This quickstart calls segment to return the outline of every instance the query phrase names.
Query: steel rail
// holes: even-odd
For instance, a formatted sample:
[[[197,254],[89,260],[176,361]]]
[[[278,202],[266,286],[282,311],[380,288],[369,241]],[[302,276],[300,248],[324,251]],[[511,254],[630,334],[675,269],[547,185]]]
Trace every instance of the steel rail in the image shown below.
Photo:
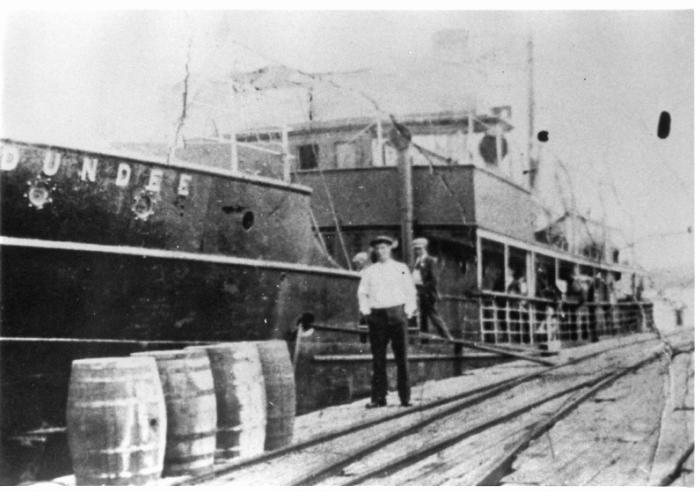
[[[384,415],[323,433],[312,436],[307,439],[251,457],[238,459],[219,465],[215,465],[213,469],[201,474],[190,476],[172,483],[172,485],[192,485],[204,483],[213,479],[219,478],[227,474],[282,457],[322,443],[330,441],[392,420],[398,420],[408,415],[445,405],[459,400],[472,397],[466,406],[477,403],[504,392],[518,385],[529,381],[556,369],[574,365],[604,354],[650,342],[659,341],[657,337],[634,341],[614,346],[559,363],[555,366],[540,369],[528,374],[520,375],[472,389],[428,403],[404,409],[389,415]],[[675,336],[684,332],[680,331],[668,335]]]
[[[515,449],[504,456],[497,459],[495,464],[483,478],[477,481],[476,485],[492,485],[497,483],[498,471],[504,470],[524,447],[533,439],[539,436],[583,402],[598,391],[623,376],[660,357],[662,353],[660,352],[646,358],[632,366],[612,370],[588,380],[526,404],[514,410],[494,418],[487,419],[466,429],[451,434],[430,445],[424,446],[406,455],[375,467],[340,484],[343,485],[358,485],[372,478],[389,475],[416,463],[445,449],[457,444],[465,439],[513,419],[531,410],[536,407],[571,393],[590,387],[583,395],[575,396],[572,400],[556,411],[554,415],[538,426],[519,442]]]

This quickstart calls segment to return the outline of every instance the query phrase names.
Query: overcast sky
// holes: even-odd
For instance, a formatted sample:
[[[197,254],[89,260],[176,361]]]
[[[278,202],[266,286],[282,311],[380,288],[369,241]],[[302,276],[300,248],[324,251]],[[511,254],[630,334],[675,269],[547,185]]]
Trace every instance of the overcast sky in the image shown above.
[[[8,18],[3,47],[3,136],[21,139],[41,138],[95,145],[163,135],[159,112],[164,91],[182,78],[188,43],[192,43],[191,69],[201,74],[216,76],[233,68],[249,69],[276,61],[309,71],[332,71],[396,65],[418,61],[429,53],[432,33],[444,29],[464,29],[475,37],[500,43],[504,40],[523,40],[530,29],[535,34],[535,127],[550,132],[549,151],[570,166],[577,184],[590,200],[601,190],[617,221],[635,220],[633,239],[646,238],[638,243],[642,263],[651,266],[692,261],[692,236],[649,237],[645,235],[677,232],[693,224],[693,25],[690,11],[514,13],[502,12],[308,12],[115,12],[14,13]],[[672,113],[672,135],[663,141],[655,137],[656,121],[661,110]]]

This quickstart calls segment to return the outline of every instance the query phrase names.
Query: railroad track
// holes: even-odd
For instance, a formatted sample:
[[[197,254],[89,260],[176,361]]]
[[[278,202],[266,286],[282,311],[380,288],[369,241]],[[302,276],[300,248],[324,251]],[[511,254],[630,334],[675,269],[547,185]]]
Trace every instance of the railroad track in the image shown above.
[[[307,485],[318,484],[360,484],[378,477],[384,477],[468,438],[528,413],[536,408],[554,405],[551,426],[596,392],[631,372],[663,355],[669,349],[656,338],[648,338],[601,350],[545,368],[473,389],[435,401],[374,418],[315,436],[283,448],[254,457],[219,465],[210,473],[188,478],[173,484],[230,483],[254,484],[258,481],[267,484],[271,476],[277,484]],[[530,398],[484,420],[477,418],[480,408],[497,398],[526,392],[529,386],[536,388],[543,381],[557,379],[552,388],[539,397]],[[440,428],[440,438],[407,451],[396,452],[401,441],[431,428]],[[650,342],[659,343],[652,354],[637,360],[633,363],[616,360],[616,356],[629,350],[639,351],[639,346]],[[506,469],[517,454],[512,456],[499,457],[493,464],[492,473],[484,475],[477,484],[496,484],[499,472]],[[582,363],[606,356],[617,366],[602,372],[594,368],[594,374],[574,369]],[[528,443],[546,431],[549,420],[533,427],[532,434],[525,435]],[[373,464],[348,477],[345,469],[355,467],[369,458]],[[665,337],[667,344],[675,337],[686,332],[682,331]],[[393,447],[395,453],[384,460],[380,457]],[[445,432],[449,421],[454,430]]]

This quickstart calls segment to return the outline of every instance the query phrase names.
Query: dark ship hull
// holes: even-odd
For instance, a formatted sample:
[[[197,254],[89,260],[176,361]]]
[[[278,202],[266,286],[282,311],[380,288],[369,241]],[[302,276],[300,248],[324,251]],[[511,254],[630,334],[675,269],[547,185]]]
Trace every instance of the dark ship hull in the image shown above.
[[[72,360],[87,357],[117,356],[150,349],[167,349],[224,341],[286,339],[295,362],[298,410],[302,413],[369,394],[371,375],[369,346],[358,339],[356,292],[359,275],[339,268],[322,247],[311,223],[310,188],[279,181],[182,163],[167,165],[157,160],[4,140],[0,154],[1,223],[0,242],[0,339],[1,423],[0,484],[15,484],[24,480],[44,479],[70,472],[65,435],[65,407]],[[412,383],[449,376],[466,369],[503,360],[491,355],[466,357],[448,345],[412,341],[409,358]],[[315,318],[314,333],[296,339],[297,322],[304,315]]]
[[[308,216],[310,190],[300,186],[183,165],[169,166],[146,160],[3,140],[1,161],[2,233],[0,241],[2,308],[0,346],[2,461],[2,483],[18,481],[25,472],[27,449],[50,447],[53,435],[61,436],[71,361],[83,357],[126,355],[134,351],[224,341],[288,338],[301,314],[310,312],[321,323],[351,327],[358,318],[354,298],[357,274],[337,269],[317,243]],[[323,395],[306,396],[302,385],[299,396],[303,407],[315,407]],[[48,468],[58,473],[69,464],[59,462]]]

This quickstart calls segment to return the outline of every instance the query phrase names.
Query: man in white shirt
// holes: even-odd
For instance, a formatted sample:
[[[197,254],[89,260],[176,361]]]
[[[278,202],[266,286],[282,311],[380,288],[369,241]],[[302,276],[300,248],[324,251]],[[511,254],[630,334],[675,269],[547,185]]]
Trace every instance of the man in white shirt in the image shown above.
[[[358,292],[359,310],[367,319],[373,362],[373,369],[371,401],[366,408],[386,406],[387,383],[386,364],[386,351],[388,343],[391,342],[397,368],[397,379],[398,391],[402,406],[410,406],[410,386],[408,378],[407,345],[407,319],[416,313],[416,292],[409,268],[405,264],[392,260],[391,253],[394,242],[392,238],[385,236],[380,236],[372,240],[371,244],[377,255],[377,261],[362,271]]]

